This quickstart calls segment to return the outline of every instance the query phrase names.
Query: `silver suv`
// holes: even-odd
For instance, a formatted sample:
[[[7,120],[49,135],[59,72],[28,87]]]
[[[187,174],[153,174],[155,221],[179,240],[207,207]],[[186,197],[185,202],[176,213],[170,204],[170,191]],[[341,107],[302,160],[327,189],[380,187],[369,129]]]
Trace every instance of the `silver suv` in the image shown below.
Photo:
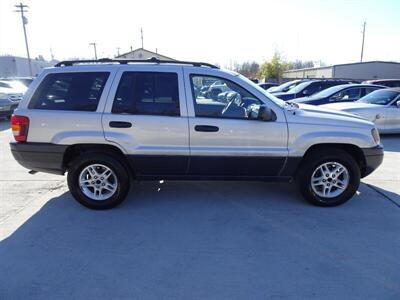
[[[305,199],[318,206],[333,206],[343,203],[352,197],[359,185],[360,178],[368,175],[381,164],[384,155],[378,132],[372,123],[353,115],[307,105],[285,103],[241,75],[203,63],[161,61],[153,59],[147,61],[110,60],[90,61],[67,61],[45,70],[32,84],[12,118],[12,130],[16,141],[10,144],[13,155],[19,163],[30,170],[61,174],[67,172],[69,189],[78,202],[90,208],[103,209],[114,207],[123,201],[129,191],[131,180],[243,180],[288,181],[296,180]],[[229,91],[211,98],[202,92],[204,86],[214,82],[226,86]]]

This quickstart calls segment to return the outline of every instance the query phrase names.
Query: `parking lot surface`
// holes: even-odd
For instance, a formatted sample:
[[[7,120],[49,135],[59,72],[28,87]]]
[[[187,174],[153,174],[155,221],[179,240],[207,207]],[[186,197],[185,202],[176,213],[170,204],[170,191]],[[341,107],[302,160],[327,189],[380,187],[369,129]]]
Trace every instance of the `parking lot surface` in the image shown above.
[[[257,182],[136,182],[126,201],[118,208],[107,211],[92,211],[77,204],[67,190],[64,177],[39,173],[30,175],[12,159],[8,146],[11,135],[8,122],[0,122],[0,299],[276,299],[400,299],[400,293],[400,153],[400,136],[383,137],[385,152],[384,163],[374,174],[364,179],[356,196],[346,204],[332,208],[320,208],[309,205],[301,198],[294,185]]]

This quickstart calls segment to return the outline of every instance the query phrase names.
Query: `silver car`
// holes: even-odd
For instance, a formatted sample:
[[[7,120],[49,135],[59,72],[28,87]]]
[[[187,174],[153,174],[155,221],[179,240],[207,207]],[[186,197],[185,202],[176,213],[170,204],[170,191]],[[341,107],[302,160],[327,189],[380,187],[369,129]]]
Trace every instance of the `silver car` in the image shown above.
[[[322,105],[322,107],[339,110],[345,112],[351,113],[362,117],[372,122],[374,122],[380,133],[400,133],[400,88],[389,88],[391,89],[386,89],[375,91],[369,94],[355,102],[345,103],[338,103]]]
[[[85,206],[96,209],[111,208],[121,203],[128,193],[132,180],[239,180],[296,181],[304,198],[318,206],[332,206],[342,204],[351,198],[358,189],[360,178],[367,176],[381,164],[384,155],[378,132],[373,123],[354,115],[309,105],[290,104],[278,99],[244,77],[234,72],[221,70],[213,65],[193,62],[163,61],[154,59],[147,61],[122,60],[76,61],[61,62],[54,68],[45,69],[29,88],[11,121],[15,141],[10,146],[16,160],[30,170],[61,174],[68,173],[68,186],[75,199]],[[200,92],[212,82],[217,82],[230,93],[224,99]]]

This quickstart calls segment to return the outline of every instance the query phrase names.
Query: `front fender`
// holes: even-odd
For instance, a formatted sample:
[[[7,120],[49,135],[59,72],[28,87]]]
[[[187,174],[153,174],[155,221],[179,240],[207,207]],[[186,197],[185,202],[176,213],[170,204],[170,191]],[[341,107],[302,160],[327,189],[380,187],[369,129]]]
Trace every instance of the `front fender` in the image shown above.
[[[347,144],[359,147],[360,148],[368,148],[376,146],[374,141],[369,130],[365,130],[357,132],[346,129],[340,128],[340,130],[315,130],[315,128],[308,131],[306,131],[303,133],[297,130],[289,130],[290,134],[289,139],[289,156],[303,156],[309,148],[315,145],[330,144]]]

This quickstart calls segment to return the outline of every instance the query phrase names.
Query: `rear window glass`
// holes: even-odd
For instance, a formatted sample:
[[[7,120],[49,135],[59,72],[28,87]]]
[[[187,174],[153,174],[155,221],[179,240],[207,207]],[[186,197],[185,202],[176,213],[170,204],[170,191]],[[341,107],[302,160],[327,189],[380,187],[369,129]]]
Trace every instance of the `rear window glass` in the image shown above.
[[[30,101],[29,108],[34,109],[60,110],[83,111],[94,111],[96,110],[105,84],[108,78],[109,74],[108,72],[75,72],[73,73],[57,73],[47,75],[38,88]]]
[[[112,109],[112,113],[127,114],[155,115],[176,116],[180,116],[178,82],[178,77],[176,73],[158,72],[125,72],[122,77],[119,84],[114,101]]]

